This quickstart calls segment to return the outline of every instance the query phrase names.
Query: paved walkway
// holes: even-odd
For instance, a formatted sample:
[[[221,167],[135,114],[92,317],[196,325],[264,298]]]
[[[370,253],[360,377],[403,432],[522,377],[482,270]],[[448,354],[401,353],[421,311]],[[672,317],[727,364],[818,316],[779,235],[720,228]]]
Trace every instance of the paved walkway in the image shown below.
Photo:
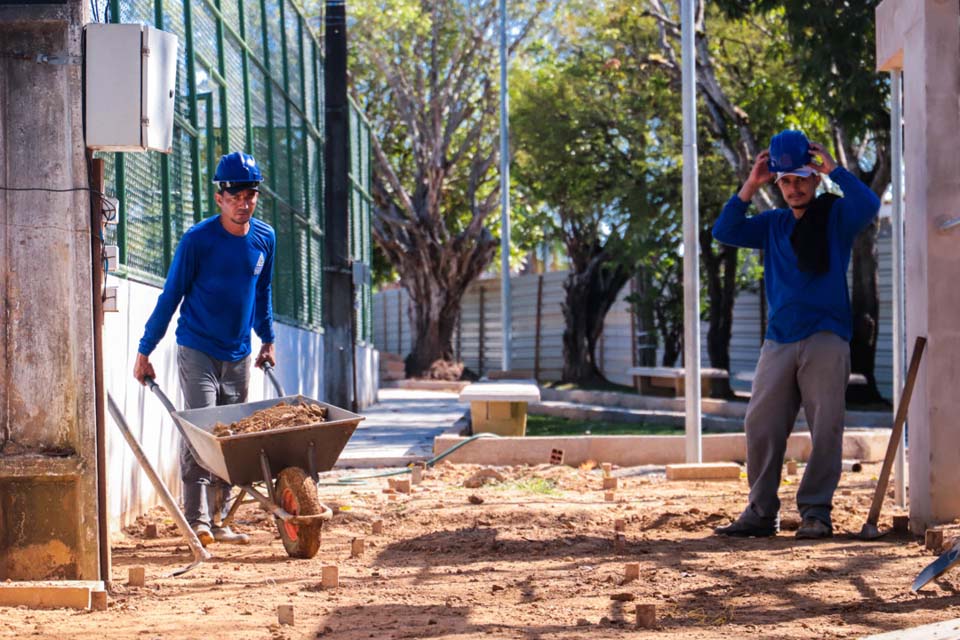
[[[449,429],[464,415],[468,405],[459,403],[457,393],[424,390],[380,389],[377,403],[359,413],[367,418],[362,421],[341,455],[336,467],[365,467],[400,466],[432,457],[433,441],[436,436]]]

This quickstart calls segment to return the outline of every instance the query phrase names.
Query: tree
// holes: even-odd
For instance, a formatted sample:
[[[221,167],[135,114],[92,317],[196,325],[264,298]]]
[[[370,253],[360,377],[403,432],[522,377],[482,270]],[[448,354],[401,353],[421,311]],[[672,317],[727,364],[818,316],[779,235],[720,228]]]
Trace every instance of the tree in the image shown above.
[[[658,82],[646,73],[638,77],[619,72],[619,61],[604,55],[605,43],[590,37],[557,44],[551,60],[524,74],[518,73],[513,85],[511,124],[516,150],[516,178],[522,194],[536,203],[544,203],[537,222],[549,239],[559,239],[566,248],[570,268],[564,286],[563,380],[589,384],[603,379],[595,360],[595,349],[607,313],[645,253],[642,236],[636,232],[657,213],[657,189],[652,189],[645,142],[652,109],[631,86]]]
[[[421,375],[438,359],[453,360],[452,338],[465,289],[490,265],[498,243],[486,224],[498,206],[498,160],[496,0],[449,2],[438,0],[359,0],[352,4],[351,36],[354,43],[351,78],[353,94],[374,127],[373,233],[376,243],[396,269],[413,302],[414,347],[406,362],[408,375]],[[545,5],[538,0],[512,8],[509,51],[513,56],[529,35]]]

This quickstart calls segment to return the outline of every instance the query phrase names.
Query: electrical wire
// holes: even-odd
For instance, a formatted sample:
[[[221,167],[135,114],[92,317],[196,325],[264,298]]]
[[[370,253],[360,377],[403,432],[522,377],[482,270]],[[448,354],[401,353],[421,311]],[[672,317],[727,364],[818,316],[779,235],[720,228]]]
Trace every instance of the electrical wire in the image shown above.
[[[77,187],[60,189],[41,187],[12,187],[0,186],[0,191],[21,192],[35,192],[64,193],[84,191],[98,195],[101,200],[103,224],[111,224],[116,220],[118,212],[110,197],[105,193],[90,187]],[[98,238],[100,246],[100,258],[103,265],[103,276],[101,286],[101,300],[105,300],[107,285],[108,261],[105,250],[106,242],[103,232],[102,224],[98,233]],[[6,438],[0,443],[0,448],[5,444]]]

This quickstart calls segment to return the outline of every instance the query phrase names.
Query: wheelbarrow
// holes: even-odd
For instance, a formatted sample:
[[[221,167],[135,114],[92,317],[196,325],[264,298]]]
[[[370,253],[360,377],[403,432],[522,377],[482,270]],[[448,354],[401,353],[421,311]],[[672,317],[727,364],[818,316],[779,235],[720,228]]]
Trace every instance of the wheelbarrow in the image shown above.
[[[280,397],[270,400],[178,411],[152,378],[146,378],[147,386],[155,393],[170,414],[179,432],[200,466],[227,483],[235,485],[273,515],[286,552],[294,558],[313,558],[319,550],[323,522],[332,519],[332,511],[320,503],[316,486],[318,473],[332,469],[344,447],[363,417],[332,405],[301,395],[285,395],[269,366],[264,370],[273,383]],[[327,420],[319,423],[220,437],[213,435],[212,430],[218,422],[229,424],[243,419],[258,411],[276,405],[281,402],[317,404],[327,409]],[[266,496],[253,486],[263,481]],[[232,516],[241,502],[238,496],[228,519]]]

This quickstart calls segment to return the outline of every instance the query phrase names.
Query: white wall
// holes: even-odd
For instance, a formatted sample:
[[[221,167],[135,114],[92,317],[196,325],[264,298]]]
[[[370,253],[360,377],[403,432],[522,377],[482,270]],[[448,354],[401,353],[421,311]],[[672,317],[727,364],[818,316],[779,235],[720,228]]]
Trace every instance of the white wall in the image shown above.
[[[118,286],[119,313],[106,313],[104,329],[104,368],[106,388],[122,412],[149,459],[175,497],[180,495],[178,455],[178,432],[157,397],[134,380],[132,373],[138,346],[146,322],[155,305],[161,289],[146,284],[110,277],[109,284]],[[108,488],[109,511],[112,527],[125,526],[145,510],[159,503],[153,489],[109,414],[107,418]],[[323,334],[275,322],[277,361],[276,373],[287,394],[299,393],[317,399],[323,399]],[[182,406],[176,363],[175,314],[164,338],[151,356],[159,386],[177,407]],[[360,406],[367,406],[375,400],[379,381],[377,372],[378,354],[372,347],[359,345],[357,349],[357,383]],[[275,397],[274,389],[261,370],[253,368],[249,396],[250,401]],[[258,352],[261,341],[253,334],[253,354]]]

